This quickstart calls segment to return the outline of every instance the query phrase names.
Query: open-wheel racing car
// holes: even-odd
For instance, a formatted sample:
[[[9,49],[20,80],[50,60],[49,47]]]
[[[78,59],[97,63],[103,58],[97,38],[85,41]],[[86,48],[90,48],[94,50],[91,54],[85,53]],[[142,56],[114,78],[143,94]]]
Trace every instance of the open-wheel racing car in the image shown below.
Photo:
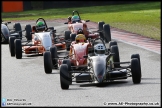
[[[65,40],[73,40],[75,36],[77,33],[78,29],[82,29],[84,34],[86,37],[87,40],[89,38],[94,39],[100,37],[107,43],[110,41],[111,41],[111,37],[110,28],[109,24],[105,24],[103,21],[99,22],[98,23],[98,30],[96,31],[91,31],[89,30],[87,24],[85,23],[91,21],[89,20],[82,20],[80,16],[78,11],[73,11],[72,14],[73,15],[68,17],[68,22],[63,23],[66,24],[68,24],[68,29],[70,30],[64,31]],[[67,47],[68,52],[70,49],[70,44],[72,43],[68,42],[66,43]]]
[[[32,28],[30,24],[29,24],[25,26],[25,30],[22,31],[25,31],[25,36],[27,40],[28,41],[24,41],[20,39],[17,39],[13,36],[9,38],[10,46],[11,57],[16,55],[17,60],[22,58],[22,53],[29,54],[42,54],[46,51],[49,50],[50,47],[55,46],[62,47],[64,49],[66,48],[65,43],[60,40],[59,41],[59,42],[55,40],[55,34],[56,30],[54,30],[54,27],[47,27],[47,25],[44,19],[42,18],[38,18],[36,22],[36,26],[32,26]]]
[[[69,85],[71,85],[73,81],[76,82],[88,82],[100,84],[100,83],[109,82],[114,81],[112,80],[127,79],[128,77],[132,77],[132,79],[133,83],[137,84],[141,82],[141,69],[140,58],[139,54],[132,54],[131,57],[131,61],[125,62],[120,62],[118,46],[116,41],[109,43],[110,48],[107,49],[102,39],[100,38],[96,38],[94,41],[94,42],[99,39],[101,40],[101,43],[93,44],[92,48],[94,52],[88,54],[83,57],[87,59],[87,65],[83,66],[73,66],[70,59],[64,59],[63,62],[60,67],[60,84],[62,89],[69,89]],[[121,66],[121,64],[128,64],[128,66]]]
[[[21,27],[20,23],[16,22],[15,24],[14,22],[13,29],[11,29],[8,27],[8,23],[9,24],[12,22],[7,22],[1,21],[1,43],[9,43],[9,37],[11,36],[15,36],[17,38],[22,37]]]
[[[54,47],[56,46],[50,48],[50,51],[45,51],[44,56],[43,54],[44,58],[44,65],[45,73],[47,73],[47,74],[52,72],[52,68],[59,68],[62,63],[63,59],[66,59],[67,58],[71,60],[72,61],[70,61],[72,65],[76,66],[85,65],[87,64],[87,60],[84,58],[83,57],[83,56],[88,54],[88,49],[90,49],[92,45],[91,41],[90,40],[86,40],[86,37],[82,34],[78,34],[75,38],[75,40],[71,42],[70,49],[70,51],[66,51],[62,52],[65,54],[62,56],[58,56],[60,52],[58,50],[57,52],[57,47]]]

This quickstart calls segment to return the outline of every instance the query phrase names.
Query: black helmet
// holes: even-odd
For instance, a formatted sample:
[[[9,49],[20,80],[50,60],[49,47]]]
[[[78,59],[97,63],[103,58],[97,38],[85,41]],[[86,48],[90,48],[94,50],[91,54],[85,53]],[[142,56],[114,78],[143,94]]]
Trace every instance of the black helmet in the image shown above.
[[[80,27],[77,32],[77,34],[84,34],[82,29]]]

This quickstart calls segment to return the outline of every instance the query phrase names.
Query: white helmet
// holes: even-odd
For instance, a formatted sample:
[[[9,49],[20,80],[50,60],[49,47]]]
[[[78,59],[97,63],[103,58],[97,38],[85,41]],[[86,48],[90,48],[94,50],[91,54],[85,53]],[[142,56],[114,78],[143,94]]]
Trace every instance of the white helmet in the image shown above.
[[[101,54],[105,54],[106,50],[105,46],[103,45],[105,44],[100,43],[94,46],[94,52],[96,55]]]

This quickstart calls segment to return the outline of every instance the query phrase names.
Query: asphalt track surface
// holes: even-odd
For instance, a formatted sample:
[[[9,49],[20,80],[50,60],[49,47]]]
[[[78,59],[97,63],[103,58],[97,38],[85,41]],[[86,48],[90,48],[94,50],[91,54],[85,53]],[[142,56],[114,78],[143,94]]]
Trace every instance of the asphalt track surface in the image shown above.
[[[121,39],[120,33],[127,34],[126,32],[120,31],[113,28],[111,29],[112,39],[113,40],[117,41],[119,49],[120,57],[120,61],[122,62],[131,60],[131,54],[139,53],[141,61],[142,78],[140,84],[133,84],[131,76],[127,79],[121,80],[117,80],[111,83],[106,83],[101,85],[97,85],[89,83],[77,83],[73,82],[71,86],[70,84],[69,90],[62,90],[60,86],[60,78],[58,70],[53,70],[51,74],[45,74],[43,60],[43,56],[25,55],[24,53],[22,59],[18,59],[10,56],[9,48],[8,44],[2,44],[1,47],[1,98],[6,99],[5,104],[7,106],[53,106],[94,106],[109,107],[118,106],[122,107],[127,106],[145,106],[161,106],[161,55],[160,51],[155,50],[156,48],[151,49],[145,46],[135,43],[136,41],[132,42],[128,40]],[[64,30],[67,30],[67,25],[64,24],[64,20],[52,20],[47,22],[47,26],[53,26],[57,30],[57,34],[62,35]],[[34,25],[36,21],[20,21],[23,30],[26,24]],[[95,23],[87,22],[89,29],[96,29],[97,25]],[[14,21],[8,26],[12,28]],[[1,102],[1,106],[5,103]],[[124,38],[126,39],[126,34]],[[139,40],[141,38],[137,37]],[[161,50],[161,46],[159,45],[159,46]]]

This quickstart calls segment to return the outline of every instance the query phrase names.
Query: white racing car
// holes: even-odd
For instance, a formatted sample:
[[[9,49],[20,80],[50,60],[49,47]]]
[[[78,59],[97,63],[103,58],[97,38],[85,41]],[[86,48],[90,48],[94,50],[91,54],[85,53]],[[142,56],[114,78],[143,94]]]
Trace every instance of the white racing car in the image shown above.
[[[113,81],[113,80],[126,79],[129,77],[132,77],[133,83],[140,83],[141,81],[141,69],[140,58],[139,54],[132,54],[131,56],[131,60],[127,62],[120,62],[118,46],[117,47],[117,42],[113,41],[109,42],[109,48],[107,49],[102,39],[98,38],[94,40],[93,48],[93,52],[88,54],[89,55],[85,55],[84,58],[87,58],[88,64],[87,62],[87,66],[79,70],[75,70],[71,64],[69,59],[64,59],[65,63],[60,66],[60,84],[62,89],[69,89],[69,85],[71,85],[73,81],[76,82],[89,82],[96,83],[100,84],[101,83]],[[96,43],[95,41],[97,40],[100,39],[102,43],[100,43],[94,44]],[[121,64],[128,64],[128,66],[121,66]]]
[[[56,37],[54,27],[47,27],[46,21],[42,18],[38,18],[36,22],[36,26],[30,26],[32,25],[28,24],[25,26],[25,30],[21,30],[26,32],[25,33],[26,40],[22,39],[24,38],[18,39],[17,39],[13,36],[12,35],[9,39],[9,41],[11,56],[16,56],[17,59],[21,59],[22,57],[22,53],[29,54],[42,54],[46,51],[50,50],[50,47],[55,46],[57,46],[65,49],[65,43],[60,40],[58,43],[55,39]]]

